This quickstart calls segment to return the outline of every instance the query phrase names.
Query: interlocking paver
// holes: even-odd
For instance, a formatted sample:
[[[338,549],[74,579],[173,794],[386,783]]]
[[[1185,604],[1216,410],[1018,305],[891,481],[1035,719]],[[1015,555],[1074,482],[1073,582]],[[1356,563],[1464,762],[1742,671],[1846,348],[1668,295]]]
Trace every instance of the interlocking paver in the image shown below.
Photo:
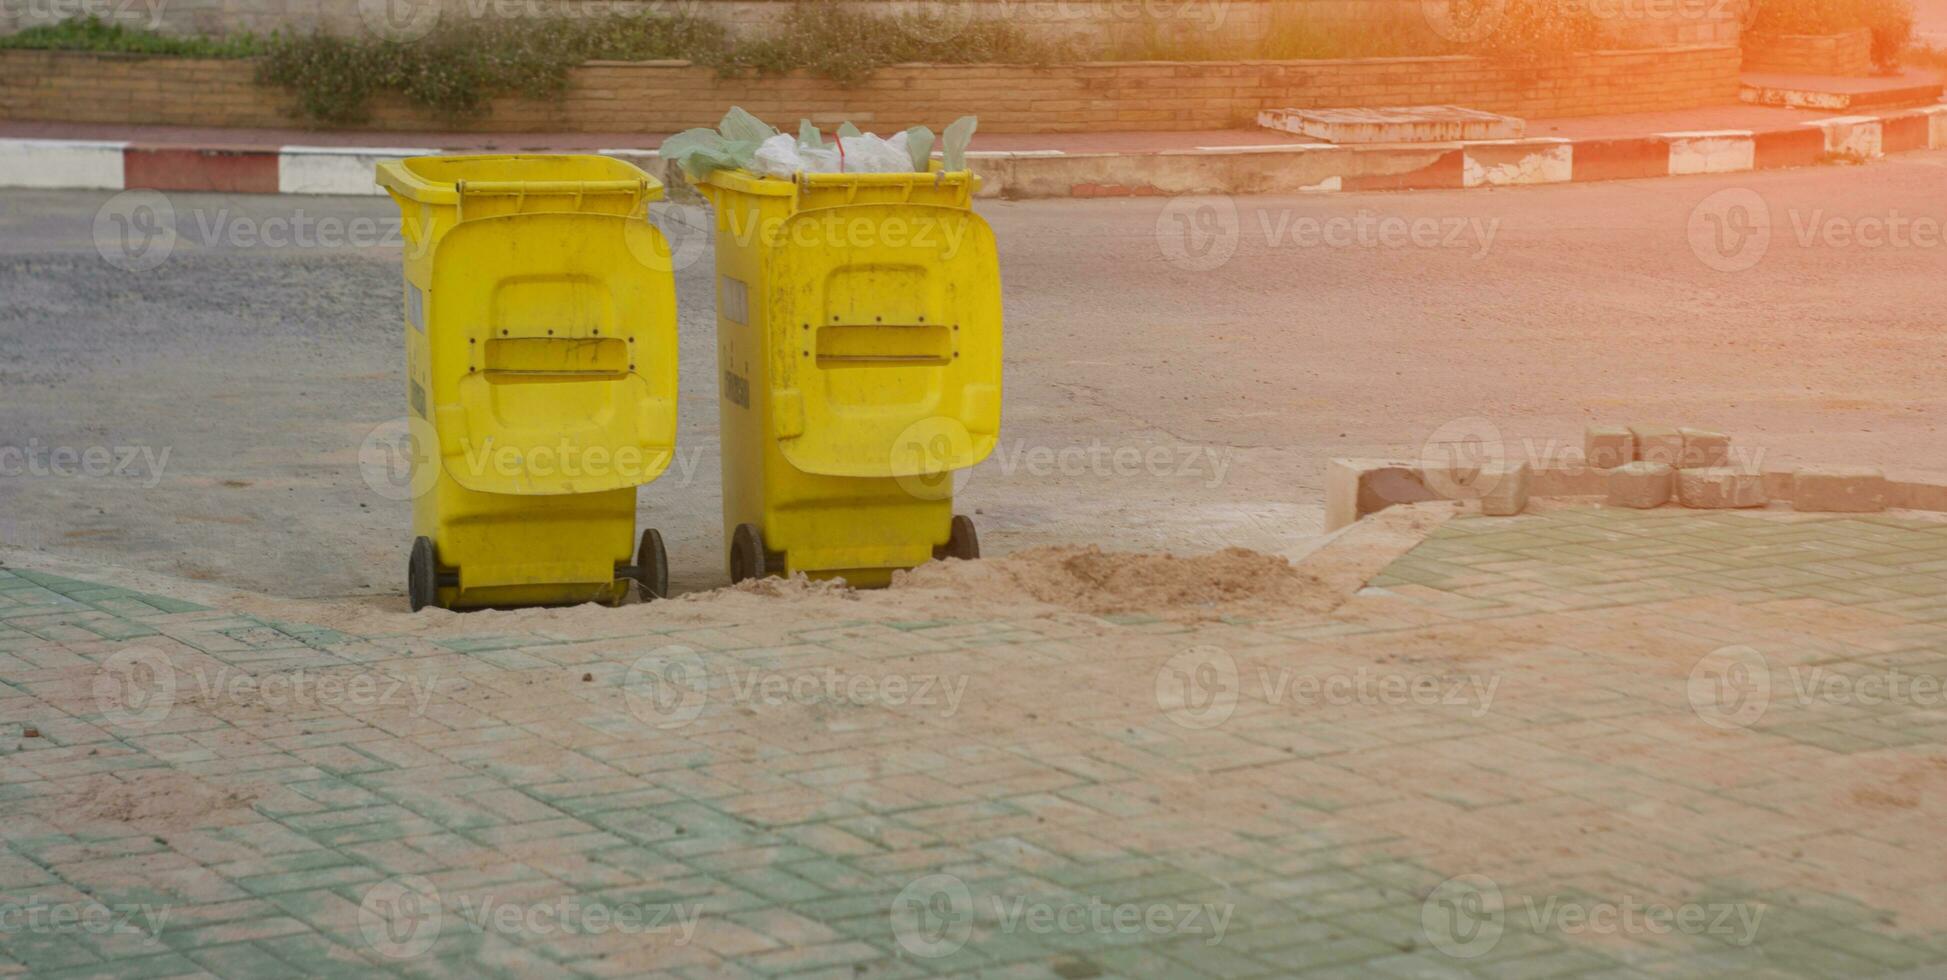
[[[37,571],[0,570],[0,968],[237,976],[579,972],[600,975],[1081,976],[1557,976],[1830,975],[1947,966],[1940,818],[1947,809],[1946,705],[1912,680],[1947,678],[1947,525],[1895,514],[1845,519],[1549,507],[1516,518],[1448,520],[1333,613],[1261,620],[1045,615],[1009,620],[883,618],[857,603],[842,622],[696,621],[639,635],[572,623],[359,635],[292,615],[244,615]],[[129,719],[91,691],[112,657],[132,648],[156,649],[183,681],[163,718]],[[702,652],[713,667],[698,711],[673,723],[631,685],[637,656],[672,643]],[[8,928],[8,908],[141,906],[173,915],[160,936]],[[756,680],[829,677],[963,680],[952,706],[810,684],[766,700]],[[395,684],[410,696],[358,703],[343,692],[271,700],[230,680],[278,681],[307,678]],[[1758,919],[1751,933],[1602,925],[1644,907]],[[1205,650],[1187,675],[1210,704],[1164,699],[1174,657]],[[1500,935],[1456,957],[1441,917]],[[1188,926],[1185,909],[1222,910],[1223,936]],[[1710,656],[1746,646],[1760,659],[1712,674]]]

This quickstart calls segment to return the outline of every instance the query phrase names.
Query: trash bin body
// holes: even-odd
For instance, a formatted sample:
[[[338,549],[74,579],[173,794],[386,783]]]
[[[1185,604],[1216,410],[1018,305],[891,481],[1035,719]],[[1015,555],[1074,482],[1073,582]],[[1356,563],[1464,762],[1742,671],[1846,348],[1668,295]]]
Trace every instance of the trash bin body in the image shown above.
[[[911,568],[939,555],[976,556],[970,521],[953,513],[954,473],[976,465],[997,443],[1001,402],[1002,310],[994,235],[970,206],[977,183],[970,173],[809,174],[790,181],[719,170],[695,183],[715,209],[717,318],[725,538],[732,579],[802,572],[815,577],[841,576],[858,587],[884,586],[897,569]]]
[[[635,536],[636,487],[660,476],[673,456],[676,428],[677,360],[674,287],[667,242],[645,219],[647,203],[663,193],[659,183],[623,161],[591,156],[457,156],[419,158],[379,165],[378,180],[401,207],[405,245],[405,336],[408,366],[408,422],[416,442],[412,487],[414,535],[430,543],[434,592],[421,603],[421,567],[413,566],[414,602],[452,608],[621,601],[631,579],[668,589],[659,533]]]

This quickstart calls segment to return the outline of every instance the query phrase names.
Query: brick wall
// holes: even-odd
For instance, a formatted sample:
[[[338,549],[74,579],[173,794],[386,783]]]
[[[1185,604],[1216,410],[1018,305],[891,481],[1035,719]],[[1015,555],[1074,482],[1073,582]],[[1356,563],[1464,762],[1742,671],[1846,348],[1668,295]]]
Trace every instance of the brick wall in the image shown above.
[[[1532,117],[1657,111],[1736,101],[1740,52],[1735,46],[1692,47],[1589,53],[1553,66],[1510,67],[1464,57],[1275,62],[1100,62],[1037,67],[1005,65],[903,65],[886,68],[853,88],[807,76],[718,78],[713,70],[678,62],[638,63],[595,62],[575,70],[569,92],[559,101],[501,100],[491,115],[464,128],[501,132],[542,131],[667,133],[715,122],[734,104],[781,125],[805,116],[824,124],[847,119],[877,131],[918,123],[939,126],[961,114],[978,114],[984,132],[1005,133],[1213,129],[1252,125],[1259,108],[1450,103]],[[66,52],[0,51],[0,119],[281,128],[296,125],[286,92],[255,85],[253,63]],[[456,125],[387,100],[361,129],[442,130]]]
[[[1846,33],[1833,35],[1745,35],[1743,69],[1747,71],[1807,75],[1844,76],[1865,76],[1873,73],[1870,30],[1863,28]]]

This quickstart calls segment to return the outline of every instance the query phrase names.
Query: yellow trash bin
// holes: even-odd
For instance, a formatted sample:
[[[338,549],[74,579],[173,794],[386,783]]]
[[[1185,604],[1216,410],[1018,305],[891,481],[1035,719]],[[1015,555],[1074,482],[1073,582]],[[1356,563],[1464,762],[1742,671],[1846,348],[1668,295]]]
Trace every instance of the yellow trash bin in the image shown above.
[[[732,580],[802,572],[815,577],[841,576],[859,588],[888,585],[893,572],[939,557],[979,557],[974,522],[953,512],[953,474],[986,459],[997,442],[1001,410],[1002,334],[1001,287],[993,233],[971,207],[978,180],[969,172],[931,173],[805,174],[791,181],[720,170],[694,183],[714,206],[724,524]]]
[[[667,595],[667,559],[657,530],[635,535],[636,487],[656,479],[672,459],[676,434],[677,356],[674,286],[667,242],[646,219],[646,205],[662,195],[662,184],[626,162],[600,156],[486,155],[423,157],[379,164],[376,181],[397,201],[403,216],[408,422],[415,445],[412,477],[414,541],[408,568],[412,609],[620,602],[633,579],[648,597]]]

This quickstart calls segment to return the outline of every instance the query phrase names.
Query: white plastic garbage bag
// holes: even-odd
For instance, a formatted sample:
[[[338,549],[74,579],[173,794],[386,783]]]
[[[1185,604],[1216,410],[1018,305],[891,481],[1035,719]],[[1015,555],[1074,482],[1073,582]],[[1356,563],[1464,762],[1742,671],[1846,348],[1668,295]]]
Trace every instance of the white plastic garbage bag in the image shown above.
[[[852,137],[842,137],[839,141],[842,152],[843,173],[887,173],[908,172],[912,171],[911,158],[905,146],[905,133],[896,134],[892,141],[873,134],[868,133]]]

